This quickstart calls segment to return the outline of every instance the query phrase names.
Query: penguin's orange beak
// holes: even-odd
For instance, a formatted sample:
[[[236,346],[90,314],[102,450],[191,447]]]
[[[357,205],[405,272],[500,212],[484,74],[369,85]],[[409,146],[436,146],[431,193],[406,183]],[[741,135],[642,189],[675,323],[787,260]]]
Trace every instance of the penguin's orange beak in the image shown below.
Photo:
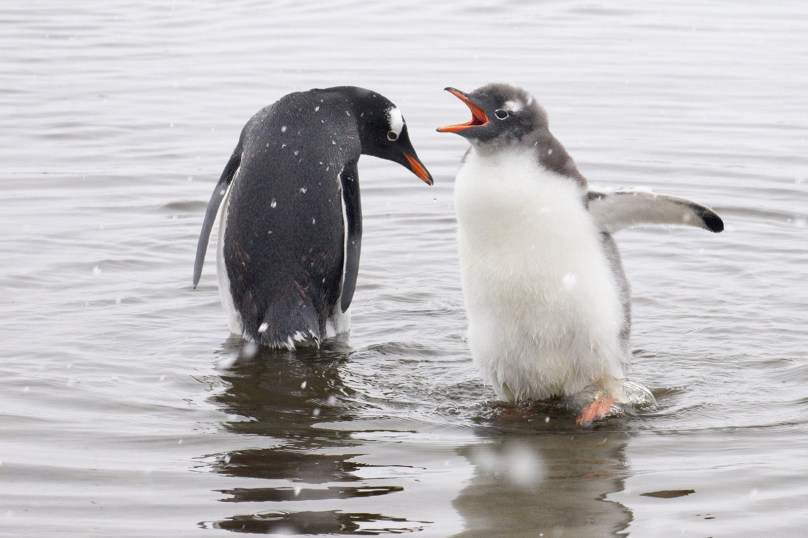
[[[404,156],[409,164],[412,172],[429,185],[433,185],[433,180],[430,173],[426,169],[417,158],[413,158],[405,153]]]
[[[470,101],[468,97],[462,92],[456,89],[448,87],[444,89],[453,94],[466,104],[471,111],[472,115],[472,120],[466,123],[445,126],[437,129],[438,132],[447,133],[454,133],[462,131],[471,127],[483,126],[489,123],[487,116],[483,110]]]

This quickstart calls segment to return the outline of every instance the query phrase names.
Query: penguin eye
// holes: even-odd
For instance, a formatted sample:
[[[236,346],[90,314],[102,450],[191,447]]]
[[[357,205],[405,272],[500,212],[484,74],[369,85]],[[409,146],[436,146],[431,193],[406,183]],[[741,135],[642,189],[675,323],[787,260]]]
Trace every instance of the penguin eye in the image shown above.
[[[391,130],[392,131],[388,131],[387,136],[388,140],[392,141],[396,141],[398,138],[398,134]]]
[[[498,119],[503,120],[507,118],[510,115],[509,112],[503,109],[499,109],[495,111],[495,114]]]

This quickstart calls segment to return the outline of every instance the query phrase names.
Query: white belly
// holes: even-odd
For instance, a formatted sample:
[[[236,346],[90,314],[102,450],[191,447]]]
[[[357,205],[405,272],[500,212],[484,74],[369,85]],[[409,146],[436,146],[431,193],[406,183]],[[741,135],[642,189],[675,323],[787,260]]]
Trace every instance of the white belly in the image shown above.
[[[244,333],[243,322],[240,314],[236,308],[232,296],[231,287],[225,264],[224,253],[224,244],[227,219],[227,215],[231,191],[237,180],[239,170],[237,170],[224,198],[219,213],[219,223],[217,249],[217,276],[219,292],[222,305],[227,317],[228,326],[232,334],[243,335]]]
[[[556,395],[573,395],[590,385],[609,386],[611,380],[622,379],[627,356],[619,340],[623,314],[617,286],[601,245],[599,233],[582,202],[584,191],[576,182],[539,167],[535,151],[482,156],[473,149],[458,173],[455,190],[461,275],[469,323],[469,342],[474,360],[500,396],[508,400],[541,399]]]

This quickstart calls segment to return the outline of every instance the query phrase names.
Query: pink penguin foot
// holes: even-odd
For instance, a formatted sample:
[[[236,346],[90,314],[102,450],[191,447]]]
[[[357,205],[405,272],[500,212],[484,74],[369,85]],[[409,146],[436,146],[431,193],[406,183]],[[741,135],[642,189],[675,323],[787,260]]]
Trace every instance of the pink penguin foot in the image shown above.
[[[611,410],[613,405],[616,401],[616,399],[604,399],[602,395],[585,407],[581,416],[577,418],[576,423],[584,427],[591,426],[593,422],[606,416]]]

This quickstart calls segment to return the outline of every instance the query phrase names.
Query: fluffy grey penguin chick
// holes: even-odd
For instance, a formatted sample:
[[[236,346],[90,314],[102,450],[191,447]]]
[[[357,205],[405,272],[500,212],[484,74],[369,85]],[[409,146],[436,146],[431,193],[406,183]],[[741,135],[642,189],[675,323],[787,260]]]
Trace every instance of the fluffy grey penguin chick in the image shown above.
[[[455,192],[462,285],[469,322],[468,337],[473,359],[501,399],[513,402],[558,396],[569,397],[584,409],[578,423],[588,425],[630,399],[629,391],[642,390],[654,401],[648,390],[626,381],[625,374],[630,358],[631,298],[619,253],[611,234],[630,226],[649,224],[685,224],[716,232],[724,230],[721,218],[710,208],[682,198],[630,189],[607,192],[590,192],[586,180],[558,140],[549,132],[547,114],[527,91],[504,84],[490,84],[467,94],[452,88],[446,88],[470,108],[473,120],[437,130],[459,134],[471,142],[456,177]]]
[[[361,154],[371,155],[401,164],[431,186],[433,180],[410,143],[407,126],[399,109],[381,94],[357,87],[336,87],[289,94],[262,110],[248,121],[210,199],[199,239],[193,277],[194,288],[199,281],[211,230],[221,207],[217,255],[218,288],[231,332],[267,347],[293,349],[299,345],[319,345],[322,340],[350,329],[350,308],[358,272],[362,230],[362,219],[357,165]]]

